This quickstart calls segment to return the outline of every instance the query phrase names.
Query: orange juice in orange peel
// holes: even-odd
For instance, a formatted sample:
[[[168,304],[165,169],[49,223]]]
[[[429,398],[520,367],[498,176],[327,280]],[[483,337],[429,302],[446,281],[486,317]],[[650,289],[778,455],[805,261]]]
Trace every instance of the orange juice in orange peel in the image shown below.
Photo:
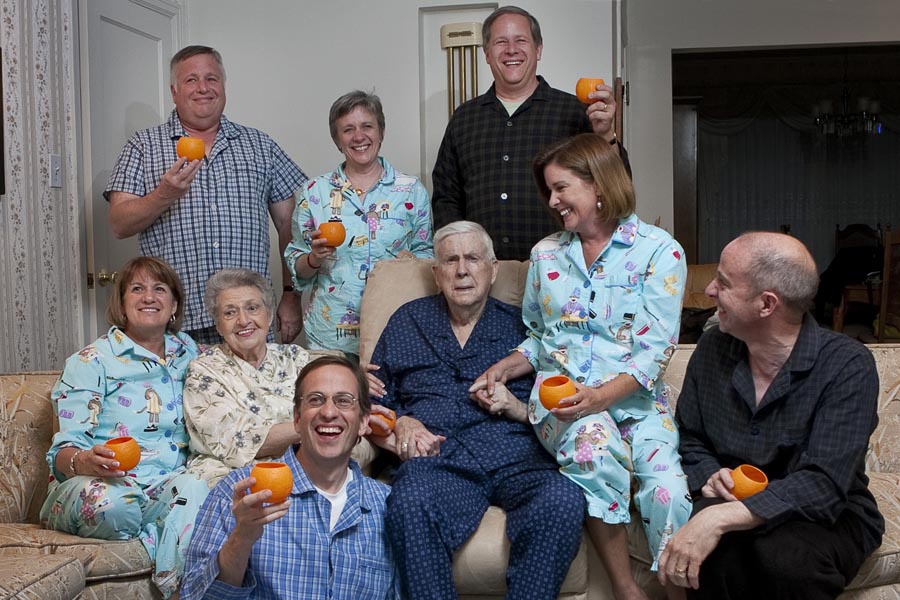
[[[104,444],[115,453],[115,458],[120,464],[119,468],[123,471],[129,471],[135,468],[139,464],[141,457],[141,452],[138,444],[132,437],[127,436],[111,439]]]
[[[597,90],[597,85],[604,85],[605,81],[600,78],[580,78],[576,85],[576,97],[583,103],[589,105],[596,102],[587,96],[589,94]]]
[[[743,464],[733,469],[731,475],[734,483],[732,494],[739,500],[747,498],[763,490],[767,487],[768,481],[767,477],[763,471],[749,464]]]
[[[285,463],[269,462],[262,462],[256,464],[252,469],[250,475],[256,479],[256,483],[250,488],[253,494],[266,489],[270,490],[273,493],[267,502],[274,504],[281,503],[289,497],[293,486],[293,478],[289,467]]]
[[[202,139],[193,137],[183,136],[178,141],[176,145],[176,152],[177,156],[187,158],[189,161],[200,160],[205,156],[205,145]]]
[[[383,437],[390,435],[393,431],[397,420],[396,413],[391,410],[390,417],[379,413],[371,413],[369,421],[369,425],[372,431],[372,435]]]
[[[541,383],[539,389],[539,399],[544,407],[550,410],[554,408],[558,408],[559,404],[562,399],[576,394],[577,390],[574,384],[570,378],[564,375],[558,375],[545,378]]]

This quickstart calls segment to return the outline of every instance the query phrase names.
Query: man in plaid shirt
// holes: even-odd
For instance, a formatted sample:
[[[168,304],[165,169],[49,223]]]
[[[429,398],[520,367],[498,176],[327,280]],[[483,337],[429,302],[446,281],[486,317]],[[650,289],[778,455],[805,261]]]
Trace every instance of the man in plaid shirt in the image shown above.
[[[528,260],[533,244],[559,229],[545,209],[532,176],[532,161],[542,148],[562,138],[593,131],[617,147],[627,167],[627,154],[617,140],[614,129],[616,104],[610,86],[601,86],[590,95],[594,102],[586,108],[575,96],[553,88],[536,73],[542,50],[541,26],[531,14],[516,6],[503,6],[488,16],[483,25],[483,48],[495,82],[486,93],[461,105],[454,113],[446,129],[433,172],[434,192],[432,198],[435,230],[453,221],[470,220],[482,224],[492,238],[498,259]]]
[[[695,500],[693,517],[670,540],[659,560],[659,579],[694,590],[689,597],[709,599],[834,599],[849,584],[868,555],[880,545],[885,526],[865,475],[865,459],[869,438],[877,423],[878,378],[873,356],[860,342],[818,326],[809,313],[818,283],[817,267],[807,249],[797,239],[782,234],[756,232],[742,235],[723,249],[716,277],[705,290],[716,302],[721,325],[705,333],[691,358],[676,409],[684,471]],[[733,469],[746,462],[765,471],[769,482],[765,489],[742,499],[735,497]]]
[[[168,121],[156,127],[137,132],[124,147],[111,174],[104,194],[110,205],[109,221],[114,234],[121,239],[140,234],[141,254],[163,258],[176,269],[185,287],[185,330],[199,343],[216,343],[222,341],[203,305],[203,293],[208,277],[225,267],[245,267],[269,277],[269,215],[277,228],[282,252],[291,238],[291,217],[295,206],[294,193],[308,178],[272,139],[260,131],[231,122],[223,114],[226,99],[224,67],[220,53],[208,46],[188,46],[174,55],[170,63],[170,87],[175,107]],[[302,328],[300,298],[287,285],[277,311],[283,342],[293,340]],[[182,136],[201,138],[207,151],[202,161],[176,157],[176,144]],[[283,263],[284,282],[291,282]]]

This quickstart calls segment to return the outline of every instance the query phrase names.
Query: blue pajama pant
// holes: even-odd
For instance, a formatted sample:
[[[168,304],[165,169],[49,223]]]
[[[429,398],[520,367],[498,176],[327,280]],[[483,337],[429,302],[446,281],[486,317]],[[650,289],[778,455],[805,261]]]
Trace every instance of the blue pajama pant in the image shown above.
[[[423,598],[444,599],[457,597],[452,577],[452,555],[476,530],[487,508],[492,504],[501,508],[507,513],[507,536],[511,545],[507,577],[508,599],[555,599],[579,547],[585,507],[584,493],[554,469],[538,468],[524,462],[487,473],[465,449],[458,447],[440,456],[410,459],[400,467],[387,502],[387,532],[402,580],[405,597],[415,600]]]
[[[678,450],[679,439],[664,395],[653,401],[645,394],[639,393],[622,401],[607,412],[587,415],[572,423],[560,422],[544,409],[544,419],[534,426],[538,436],[545,448],[556,456],[561,472],[581,487],[586,495],[589,515],[611,524],[630,522],[631,480],[632,472],[639,485],[634,497],[635,507],[639,510],[653,561],[652,570],[656,570],[658,559],[669,539],[690,517],[692,505]]]
[[[184,554],[189,544],[196,515],[209,492],[206,483],[196,475],[177,471],[152,481],[148,487],[143,488],[132,477],[112,478],[71,477],[52,488],[41,510],[41,522],[47,528],[80,536],[110,540],[124,540],[139,537],[155,566],[152,580],[166,599],[178,589],[184,569]]]

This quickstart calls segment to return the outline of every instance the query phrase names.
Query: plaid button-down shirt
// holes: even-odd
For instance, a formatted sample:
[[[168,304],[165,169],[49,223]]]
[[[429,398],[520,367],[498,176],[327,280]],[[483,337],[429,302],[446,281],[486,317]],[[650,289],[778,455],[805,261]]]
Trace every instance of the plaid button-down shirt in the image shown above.
[[[284,517],[265,525],[262,537],[254,544],[242,587],[235,587],[217,580],[219,573],[218,554],[235,525],[232,509],[234,484],[250,475],[250,466],[230,472],[212,491],[200,510],[186,558],[181,598],[188,600],[203,598],[232,599],[385,600],[399,597],[399,585],[384,528],[385,505],[389,486],[363,476],[356,462],[349,463],[354,477],[347,485],[347,501],[334,529],[330,530],[330,501],[317,491],[296,458],[295,448],[289,448],[281,460],[290,466],[294,480],[289,511]]]
[[[808,315],[788,360],[776,376],[758,407],[745,343],[714,328],[702,336],[689,364],[676,410],[683,464],[691,492],[698,493],[710,476],[721,467],[733,468],[747,462],[765,471],[770,483],[766,489],[742,501],[750,511],[766,520],[770,528],[790,519],[832,525],[845,510],[857,515],[874,547],[879,543],[885,525],[869,489],[864,460],[870,437],[877,423],[878,377],[873,357],[863,345],[843,335],[819,327]]]
[[[532,162],[541,149],[558,140],[592,130],[585,106],[574,96],[551,87],[541,76],[536,90],[511,116],[497,97],[493,85],[486,93],[458,107],[447,127],[433,171],[434,192],[432,198],[435,230],[451,222],[466,219],[481,223],[492,238],[498,259],[528,260],[533,245],[560,228],[545,208],[532,174]],[[627,165],[627,155],[622,147],[623,159]]]
[[[184,329],[188,331],[212,326],[213,322],[202,304],[203,293],[208,277],[224,267],[241,267],[251,269],[269,277],[269,204],[290,199],[308,178],[269,136],[259,130],[235,124],[222,115],[218,133],[209,157],[205,158],[188,191],[139,236],[142,255],[162,257],[177,271],[185,288],[185,316]],[[108,200],[110,192],[118,191],[143,197],[158,187],[165,173],[177,159],[175,148],[178,138],[187,135],[174,109],[167,123],[137,132],[125,145],[111,173],[104,195]]]

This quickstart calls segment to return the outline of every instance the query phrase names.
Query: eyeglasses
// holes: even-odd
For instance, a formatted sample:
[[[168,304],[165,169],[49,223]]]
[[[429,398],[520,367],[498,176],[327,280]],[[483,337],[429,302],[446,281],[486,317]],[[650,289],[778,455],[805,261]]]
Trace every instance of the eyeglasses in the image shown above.
[[[343,392],[334,394],[330,397],[334,405],[340,410],[348,410],[354,407],[357,402],[357,398],[349,393]],[[317,392],[314,392],[302,397],[302,402],[311,407],[323,407],[329,397]]]

